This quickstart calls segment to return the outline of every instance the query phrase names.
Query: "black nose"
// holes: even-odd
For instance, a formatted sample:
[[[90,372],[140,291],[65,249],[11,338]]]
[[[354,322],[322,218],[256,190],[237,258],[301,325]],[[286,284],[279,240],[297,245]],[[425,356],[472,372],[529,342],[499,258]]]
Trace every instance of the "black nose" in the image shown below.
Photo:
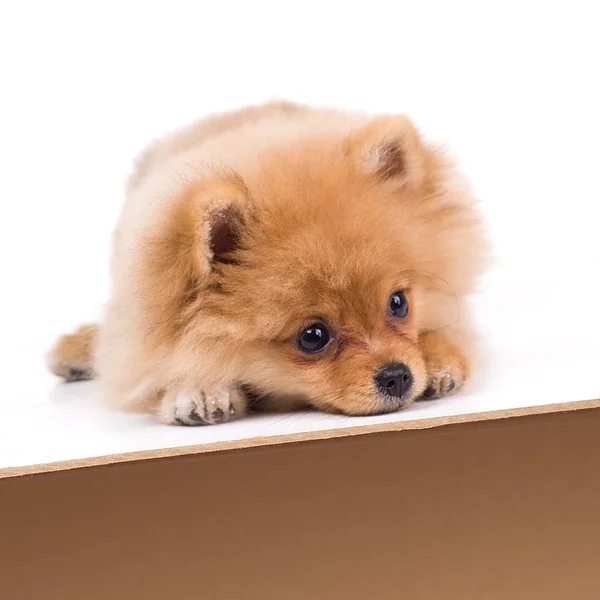
[[[412,373],[408,367],[402,363],[394,362],[383,366],[377,371],[374,378],[376,384],[381,392],[386,395],[399,398],[401,397],[411,388],[413,381]]]

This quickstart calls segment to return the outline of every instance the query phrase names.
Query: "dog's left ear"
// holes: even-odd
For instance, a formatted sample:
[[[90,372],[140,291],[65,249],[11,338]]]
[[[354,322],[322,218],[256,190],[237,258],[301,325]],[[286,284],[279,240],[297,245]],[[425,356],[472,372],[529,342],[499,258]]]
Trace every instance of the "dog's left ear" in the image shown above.
[[[385,116],[371,119],[361,128],[349,136],[346,141],[346,151],[360,168],[384,181],[392,181],[402,186],[418,186],[423,182],[425,171],[426,151],[418,131],[411,121],[406,116]]]
[[[249,197],[247,189],[243,181],[237,175],[218,176],[202,181],[194,188],[191,206],[193,217],[194,256],[196,268],[200,275],[207,275],[212,272],[218,263],[228,263],[233,261],[232,255],[238,249],[242,233],[249,216]]]

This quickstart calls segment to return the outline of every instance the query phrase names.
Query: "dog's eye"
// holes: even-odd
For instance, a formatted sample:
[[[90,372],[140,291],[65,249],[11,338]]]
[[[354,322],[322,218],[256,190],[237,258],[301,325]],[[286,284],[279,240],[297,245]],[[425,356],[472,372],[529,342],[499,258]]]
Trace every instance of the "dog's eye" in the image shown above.
[[[402,291],[397,291],[390,296],[389,304],[389,308],[390,312],[394,317],[403,318],[407,317],[408,311],[408,301],[404,292]]]
[[[324,325],[316,323],[311,325],[298,335],[297,342],[299,349],[306,353],[314,354],[323,350],[328,344],[331,338],[330,333]]]

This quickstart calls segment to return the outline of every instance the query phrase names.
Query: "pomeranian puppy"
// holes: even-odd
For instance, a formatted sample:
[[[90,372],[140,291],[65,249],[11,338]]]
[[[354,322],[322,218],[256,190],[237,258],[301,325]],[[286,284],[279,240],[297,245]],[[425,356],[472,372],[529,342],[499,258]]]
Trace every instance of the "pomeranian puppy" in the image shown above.
[[[283,410],[311,406],[329,412],[350,415],[371,415],[395,411],[421,398],[436,398],[458,392],[472,372],[472,335],[465,299],[474,289],[485,262],[485,247],[480,215],[470,191],[443,152],[425,142],[409,119],[403,116],[368,116],[285,103],[271,103],[208,118],[155,142],[141,156],[127,187],[127,197],[114,236],[111,267],[112,289],[102,324],[85,326],[59,340],[49,356],[50,370],[69,381],[99,377],[108,401],[121,409],[152,412],[163,423],[189,425],[216,424],[240,417],[252,406]]]

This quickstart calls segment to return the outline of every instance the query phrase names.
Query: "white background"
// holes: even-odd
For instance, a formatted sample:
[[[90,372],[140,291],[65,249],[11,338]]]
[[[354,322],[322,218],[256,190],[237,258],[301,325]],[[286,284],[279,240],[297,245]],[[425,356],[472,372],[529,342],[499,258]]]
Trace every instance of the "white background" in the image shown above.
[[[469,176],[483,205],[499,265],[486,284],[480,314],[495,348],[527,358],[543,347],[548,355],[529,369],[524,363],[503,390],[535,389],[539,379],[548,391],[557,388],[569,401],[569,380],[586,385],[576,392],[592,397],[600,388],[599,304],[600,116],[598,7],[591,1],[448,2],[416,1],[343,3],[339,2],[132,2],[13,1],[0,4],[0,344],[5,424],[33,418],[29,407],[64,406],[66,396],[44,371],[43,353],[57,334],[97,315],[107,294],[107,268],[110,234],[122,200],[122,188],[133,157],[152,137],[207,113],[276,97],[317,104],[409,114],[430,138],[447,142]]]

